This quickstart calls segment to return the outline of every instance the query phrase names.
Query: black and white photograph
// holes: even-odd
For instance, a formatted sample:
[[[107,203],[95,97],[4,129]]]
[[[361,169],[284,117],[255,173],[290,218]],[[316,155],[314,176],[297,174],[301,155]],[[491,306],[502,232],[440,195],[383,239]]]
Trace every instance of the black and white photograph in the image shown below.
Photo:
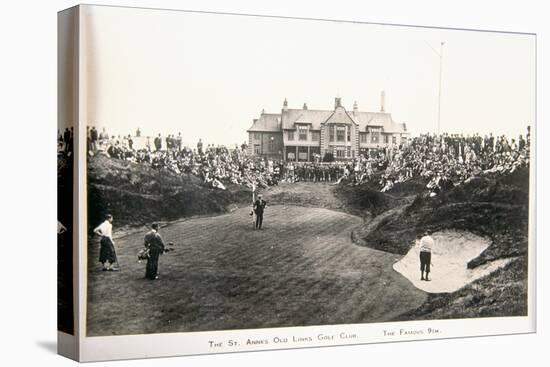
[[[75,335],[75,283],[74,278],[75,270],[74,261],[75,253],[74,249],[75,241],[73,241],[75,234],[74,225],[79,214],[75,215],[75,181],[77,159],[75,159],[75,133],[74,128],[78,113],[75,102],[78,95],[75,85],[77,79],[77,71],[73,60],[78,57],[78,48],[73,48],[76,22],[63,22],[58,25],[59,44],[63,46],[57,49],[59,82],[58,95],[58,113],[56,153],[57,173],[57,290],[57,330],[70,335]]]
[[[193,12],[86,6],[80,18],[85,51],[87,166],[87,275],[86,336],[101,336],[379,323],[383,322],[528,316],[530,232],[530,177],[535,133],[535,36],[531,34],[475,31]],[[244,338],[241,345],[270,342]]]
[[[547,265],[548,164],[546,110],[550,29],[543,1],[407,0],[321,2],[310,0],[99,0],[90,5],[67,0],[4,3],[0,13],[3,53],[0,62],[2,109],[2,217],[4,224],[2,275],[2,365],[67,366],[86,361],[102,366],[316,366],[535,366],[548,359]]]

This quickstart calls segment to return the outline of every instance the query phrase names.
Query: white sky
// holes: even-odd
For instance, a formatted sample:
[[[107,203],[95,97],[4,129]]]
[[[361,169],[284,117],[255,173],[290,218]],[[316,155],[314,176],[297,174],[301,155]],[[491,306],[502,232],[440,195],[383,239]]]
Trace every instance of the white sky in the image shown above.
[[[181,130],[186,144],[194,144],[200,136],[205,143],[226,144],[242,143],[247,138],[246,131],[263,108],[268,112],[279,113],[285,96],[291,108],[301,108],[305,101],[310,109],[333,109],[335,96],[340,96],[345,107],[350,111],[355,100],[362,111],[380,111],[380,90],[386,92],[386,109],[397,122],[405,122],[413,134],[437,130],[439,58],[428,44],[438,50],[440,42],[444,41],[443,81],[441,111],[441,131],[466,133],[477,132],[516,135],[525,132],[525,126],[535,120],[535,36],[526,35],[403,27],[321,21],[223,15],[108,7],[86,7],[87,17],[84,22],[87,57],[88,124],[107,129],[113,135],[133,133],[139,126],[144,135],[175,134]]]

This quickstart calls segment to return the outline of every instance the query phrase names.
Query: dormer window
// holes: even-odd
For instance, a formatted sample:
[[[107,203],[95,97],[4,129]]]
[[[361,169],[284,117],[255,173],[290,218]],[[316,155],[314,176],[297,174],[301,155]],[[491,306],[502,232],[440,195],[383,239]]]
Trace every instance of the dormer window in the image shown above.
[[[305,127],[300,127],[298,128],[299,140],[307,140],[307,128]]]

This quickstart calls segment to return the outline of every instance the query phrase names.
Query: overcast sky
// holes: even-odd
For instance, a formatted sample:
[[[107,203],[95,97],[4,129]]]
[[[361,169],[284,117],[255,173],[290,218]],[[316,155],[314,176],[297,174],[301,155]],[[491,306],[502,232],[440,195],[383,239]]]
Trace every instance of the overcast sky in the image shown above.
[[[278,113],[286,96],[290,108],[301,108],[306,101],[310,109],[333,109],[335,96],[341,97],[344,106],[350,111],[355,100],[362,111],[380,111],[380,91],[386,93],[386,109],[396,122],[405,122],[413,134],[437,130],[439,59],[440,42],[444,41],[441,111],[441,130],[467,134],[477,132],[516,135],[524,132],[527,124],[535,120],[535,36],[527,35],[418,28],[334,22],[106,7],[88,7],[82,23],[85,31],[83,48],[87,54],[87,123],[115,134],[133,134],[138,126],[145,135],[175,134],[181,130],[186,144],[194,144],[200,136],[206,143],[227,144],[240,143],[247,138],[246,131],[262,111]]]

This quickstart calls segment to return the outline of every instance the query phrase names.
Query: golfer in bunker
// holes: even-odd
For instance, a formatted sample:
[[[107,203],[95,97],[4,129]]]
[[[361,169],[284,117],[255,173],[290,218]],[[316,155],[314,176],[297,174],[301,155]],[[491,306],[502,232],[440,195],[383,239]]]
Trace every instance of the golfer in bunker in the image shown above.
[[[431,231],[426,229],[424,236],[420,240],[420,260],[421,280],[430,281],[429,276],[430,271],[431,267],[431,258],[432,252],[434,245],[434,241],[431,235]],[[423,275],[425,271],[425,276]]]

